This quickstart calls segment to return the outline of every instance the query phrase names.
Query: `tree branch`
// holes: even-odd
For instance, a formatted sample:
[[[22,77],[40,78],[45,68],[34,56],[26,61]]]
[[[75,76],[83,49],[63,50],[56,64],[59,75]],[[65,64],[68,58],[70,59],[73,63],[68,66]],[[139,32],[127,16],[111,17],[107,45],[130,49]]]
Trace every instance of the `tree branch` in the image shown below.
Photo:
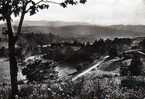
[[[62,4],[57,2],[46,0],[41,0],[45,3],[49,3],[56,4]]]
[[[21,33],[22,26],[23,22],[26,12],[25,12],[27,4],[25,6],[24,4],[22,11],[20,19],[17,30],[14,43],[16,43],[17,39],[18,41],[19,36]]]
[[[11,19],[10,21],[11,18],[7,16],[6,19],[7,26],[8,30],[7,33],[8,31],[8,37],[11,42],[12,40],[13,41],[14,37],[12,28]],[[10,43],[14,44],[14,42],[13,42]],[[10,40],[10,39],[11,39],[11,40]]]
[[[20,18],[19,24],[17,30],[15,38],[15,44],[17,40],[18,40],[19,36],[21,33],[22,26],[25,14],[23,11],[22,14]]]
[[[60,5],[61,3],[56,2],[47,0],[41,0],[35,3],[36,6],[40,4],[41,3],[48,3]],[[28,11],[32,8],[29,8],[25,11],[28,12],[30,12]]]

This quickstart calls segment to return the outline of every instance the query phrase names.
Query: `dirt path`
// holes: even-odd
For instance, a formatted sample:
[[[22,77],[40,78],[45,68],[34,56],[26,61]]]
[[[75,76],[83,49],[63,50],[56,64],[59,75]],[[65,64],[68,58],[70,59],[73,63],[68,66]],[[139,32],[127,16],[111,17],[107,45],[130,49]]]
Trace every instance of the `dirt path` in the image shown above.
[[[73,73],[77,71],[77,70],[72,68],[66,67],[61,67],[59,66],[54,69],[59,72],[58,73],[59,78],[62,78],[67,79],[68,75]]]

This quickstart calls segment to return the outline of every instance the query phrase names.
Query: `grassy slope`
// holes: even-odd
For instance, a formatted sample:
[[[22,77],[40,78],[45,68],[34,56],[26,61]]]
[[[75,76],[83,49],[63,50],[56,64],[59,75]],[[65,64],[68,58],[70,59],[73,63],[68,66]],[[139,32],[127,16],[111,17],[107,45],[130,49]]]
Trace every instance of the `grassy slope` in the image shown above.
[[[0,61],[0,82],[3,83],[1,82],[6,82],[10,80],[9,67],[9,62],[7,60],[6,62],[4,58],[1,58]]]

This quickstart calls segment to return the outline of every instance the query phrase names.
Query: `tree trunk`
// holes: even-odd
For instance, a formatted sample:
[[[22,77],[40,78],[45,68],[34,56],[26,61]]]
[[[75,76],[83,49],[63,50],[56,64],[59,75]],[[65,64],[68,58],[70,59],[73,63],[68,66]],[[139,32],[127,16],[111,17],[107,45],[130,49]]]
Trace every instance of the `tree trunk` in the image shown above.
[[[18,94],[18,90],[17,79],[17,71],[18,71],[16,58],[15,55],[15,44],[10,43],[12,42],[10,38],[9,39],[9,56],[10,68],[11,82],[11,86],[12,94],[11,92],[12,96],[12,99],[16,99],[14,98],[16,94],[17,95]]]
[[[11,22],[10,19],[7,19],[8,34],[8,40],[9,54],[9,59],[10,69],[11,83],[11,99],[15,99],[15,97],[18,93],[18,89],[17,78],[17,74],[18,70],[16,56],[15,49],[14,34],[12,30]]]

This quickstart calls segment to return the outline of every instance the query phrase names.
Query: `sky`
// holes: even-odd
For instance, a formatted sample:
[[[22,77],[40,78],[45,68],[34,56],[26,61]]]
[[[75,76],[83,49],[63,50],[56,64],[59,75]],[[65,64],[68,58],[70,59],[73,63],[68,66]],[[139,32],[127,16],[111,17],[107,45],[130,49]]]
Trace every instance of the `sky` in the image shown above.
[[[26,15],[25,20],[38,20],[55,21],[65,21],[70,22],[74,21],[79,22],[85,22],[93,24],[102,25],[110,25],[123,24],[127,25],[128,24],[136,25],[141,24],[145,24],[145,5],[144,0],[86,0],[89,1],[85,4],[79,4],[75,6],[69,6],[66,8],[62,8],[61,6],[53,4],[51,4],[49,9],[47,10],[40,11],[38,14],[32,16]],[[63,0],[53,0],[57,2],[61,1]],[[36,1],[38,0],[34,0]]]

